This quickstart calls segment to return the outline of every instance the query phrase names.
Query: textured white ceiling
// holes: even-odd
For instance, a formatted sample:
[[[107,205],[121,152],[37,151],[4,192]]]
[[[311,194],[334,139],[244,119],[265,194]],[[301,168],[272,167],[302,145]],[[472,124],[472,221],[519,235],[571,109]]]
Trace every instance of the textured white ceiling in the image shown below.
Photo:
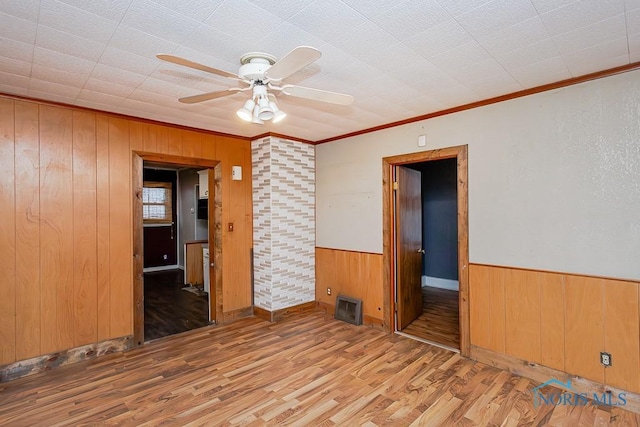
[[[0,0],[0,92],[43,99],[244,136],[273,132],[310,140],[320,140],[536,86],[640,61],[640,0],[294,0]],[[180,104],[176,98],[233,87],[232,80],[156,60],[156,53],[169,53],[235,73],[241,56],[248,51],[262,51],[281,57],[298,45],[311,45],[324,53],[320,59],[284,81],[290,83],[354,95],[356,103],[344,108],[280,95],[278,104],[289,115],[282,123],[260,125],[243,122],[234,115],[246,98],[243,93],[194,105]]]

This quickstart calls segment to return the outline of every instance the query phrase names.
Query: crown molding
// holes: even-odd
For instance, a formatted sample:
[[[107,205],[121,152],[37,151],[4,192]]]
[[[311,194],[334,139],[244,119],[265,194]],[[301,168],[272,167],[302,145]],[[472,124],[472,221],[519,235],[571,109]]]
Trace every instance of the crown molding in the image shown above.
[[[491,98],[470,103],[455,107],[402,120],[333,137],[321,140],[315,142],[316,145],[361,135],[416,122],[471,109],[539,93],[582,83],[635,70],[640,68],[640,62],[635,62],[629,64],[572,78],[527,89]]]

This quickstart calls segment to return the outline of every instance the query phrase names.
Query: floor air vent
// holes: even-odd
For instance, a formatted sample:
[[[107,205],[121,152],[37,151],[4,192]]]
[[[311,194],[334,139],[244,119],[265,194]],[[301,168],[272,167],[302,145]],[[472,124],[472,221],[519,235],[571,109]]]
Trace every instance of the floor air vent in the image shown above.
[[[348,296],[339,295],[336,302],[335,319],[340,320],[357,325],[362,325],[362,301],[358,299],[347,297]]]

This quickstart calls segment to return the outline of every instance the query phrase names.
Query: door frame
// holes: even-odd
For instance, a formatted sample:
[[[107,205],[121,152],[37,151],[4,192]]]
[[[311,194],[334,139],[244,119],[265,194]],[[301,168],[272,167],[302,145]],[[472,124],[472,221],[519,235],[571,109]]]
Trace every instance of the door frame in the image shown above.
[[[470,353],[469,312],[468,238],[468,145],[457,146],[382,158],[383,194],[383,319],[385,329],[394,333],[395,327],[394,315],[396,307],[394,298],[397,266],[394,252],[395,238],[395,220],[393,178],[393,168],[397,166],[453,158],[457,158],[457,215],[458,237],[459,324],[460,334],[460,354],[469,358]]]
[[[178,166],[209,169],[208,179],[210,191],[208,201],[208,240],[210,244],[210,257],[213,253],[213,271],[209,295],[209,309],[211,322],[219,323],[223,321],[222,260],[222,168],[221,161],[136,151],[132,151],[132,186],[133,232],[132,236],[133,252],[133,322],[134,326],[133,343],[134,347],[144,345],[144,290],[143,267],[143,205],[142,201],[143,171],[144,161]]]

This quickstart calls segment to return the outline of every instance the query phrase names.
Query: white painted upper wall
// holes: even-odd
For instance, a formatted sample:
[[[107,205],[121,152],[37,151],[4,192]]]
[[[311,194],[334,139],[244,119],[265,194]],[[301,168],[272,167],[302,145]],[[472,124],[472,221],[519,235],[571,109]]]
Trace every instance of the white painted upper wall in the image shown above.
[[[427,134],[427,149],[469,144],[469,238],[470,262],[633,279],[640,279],[640,70],[576,85],[316,146],[316,239],[318,247],[382,253],[382,157],[421,151],[417,144],[418,135]]]

